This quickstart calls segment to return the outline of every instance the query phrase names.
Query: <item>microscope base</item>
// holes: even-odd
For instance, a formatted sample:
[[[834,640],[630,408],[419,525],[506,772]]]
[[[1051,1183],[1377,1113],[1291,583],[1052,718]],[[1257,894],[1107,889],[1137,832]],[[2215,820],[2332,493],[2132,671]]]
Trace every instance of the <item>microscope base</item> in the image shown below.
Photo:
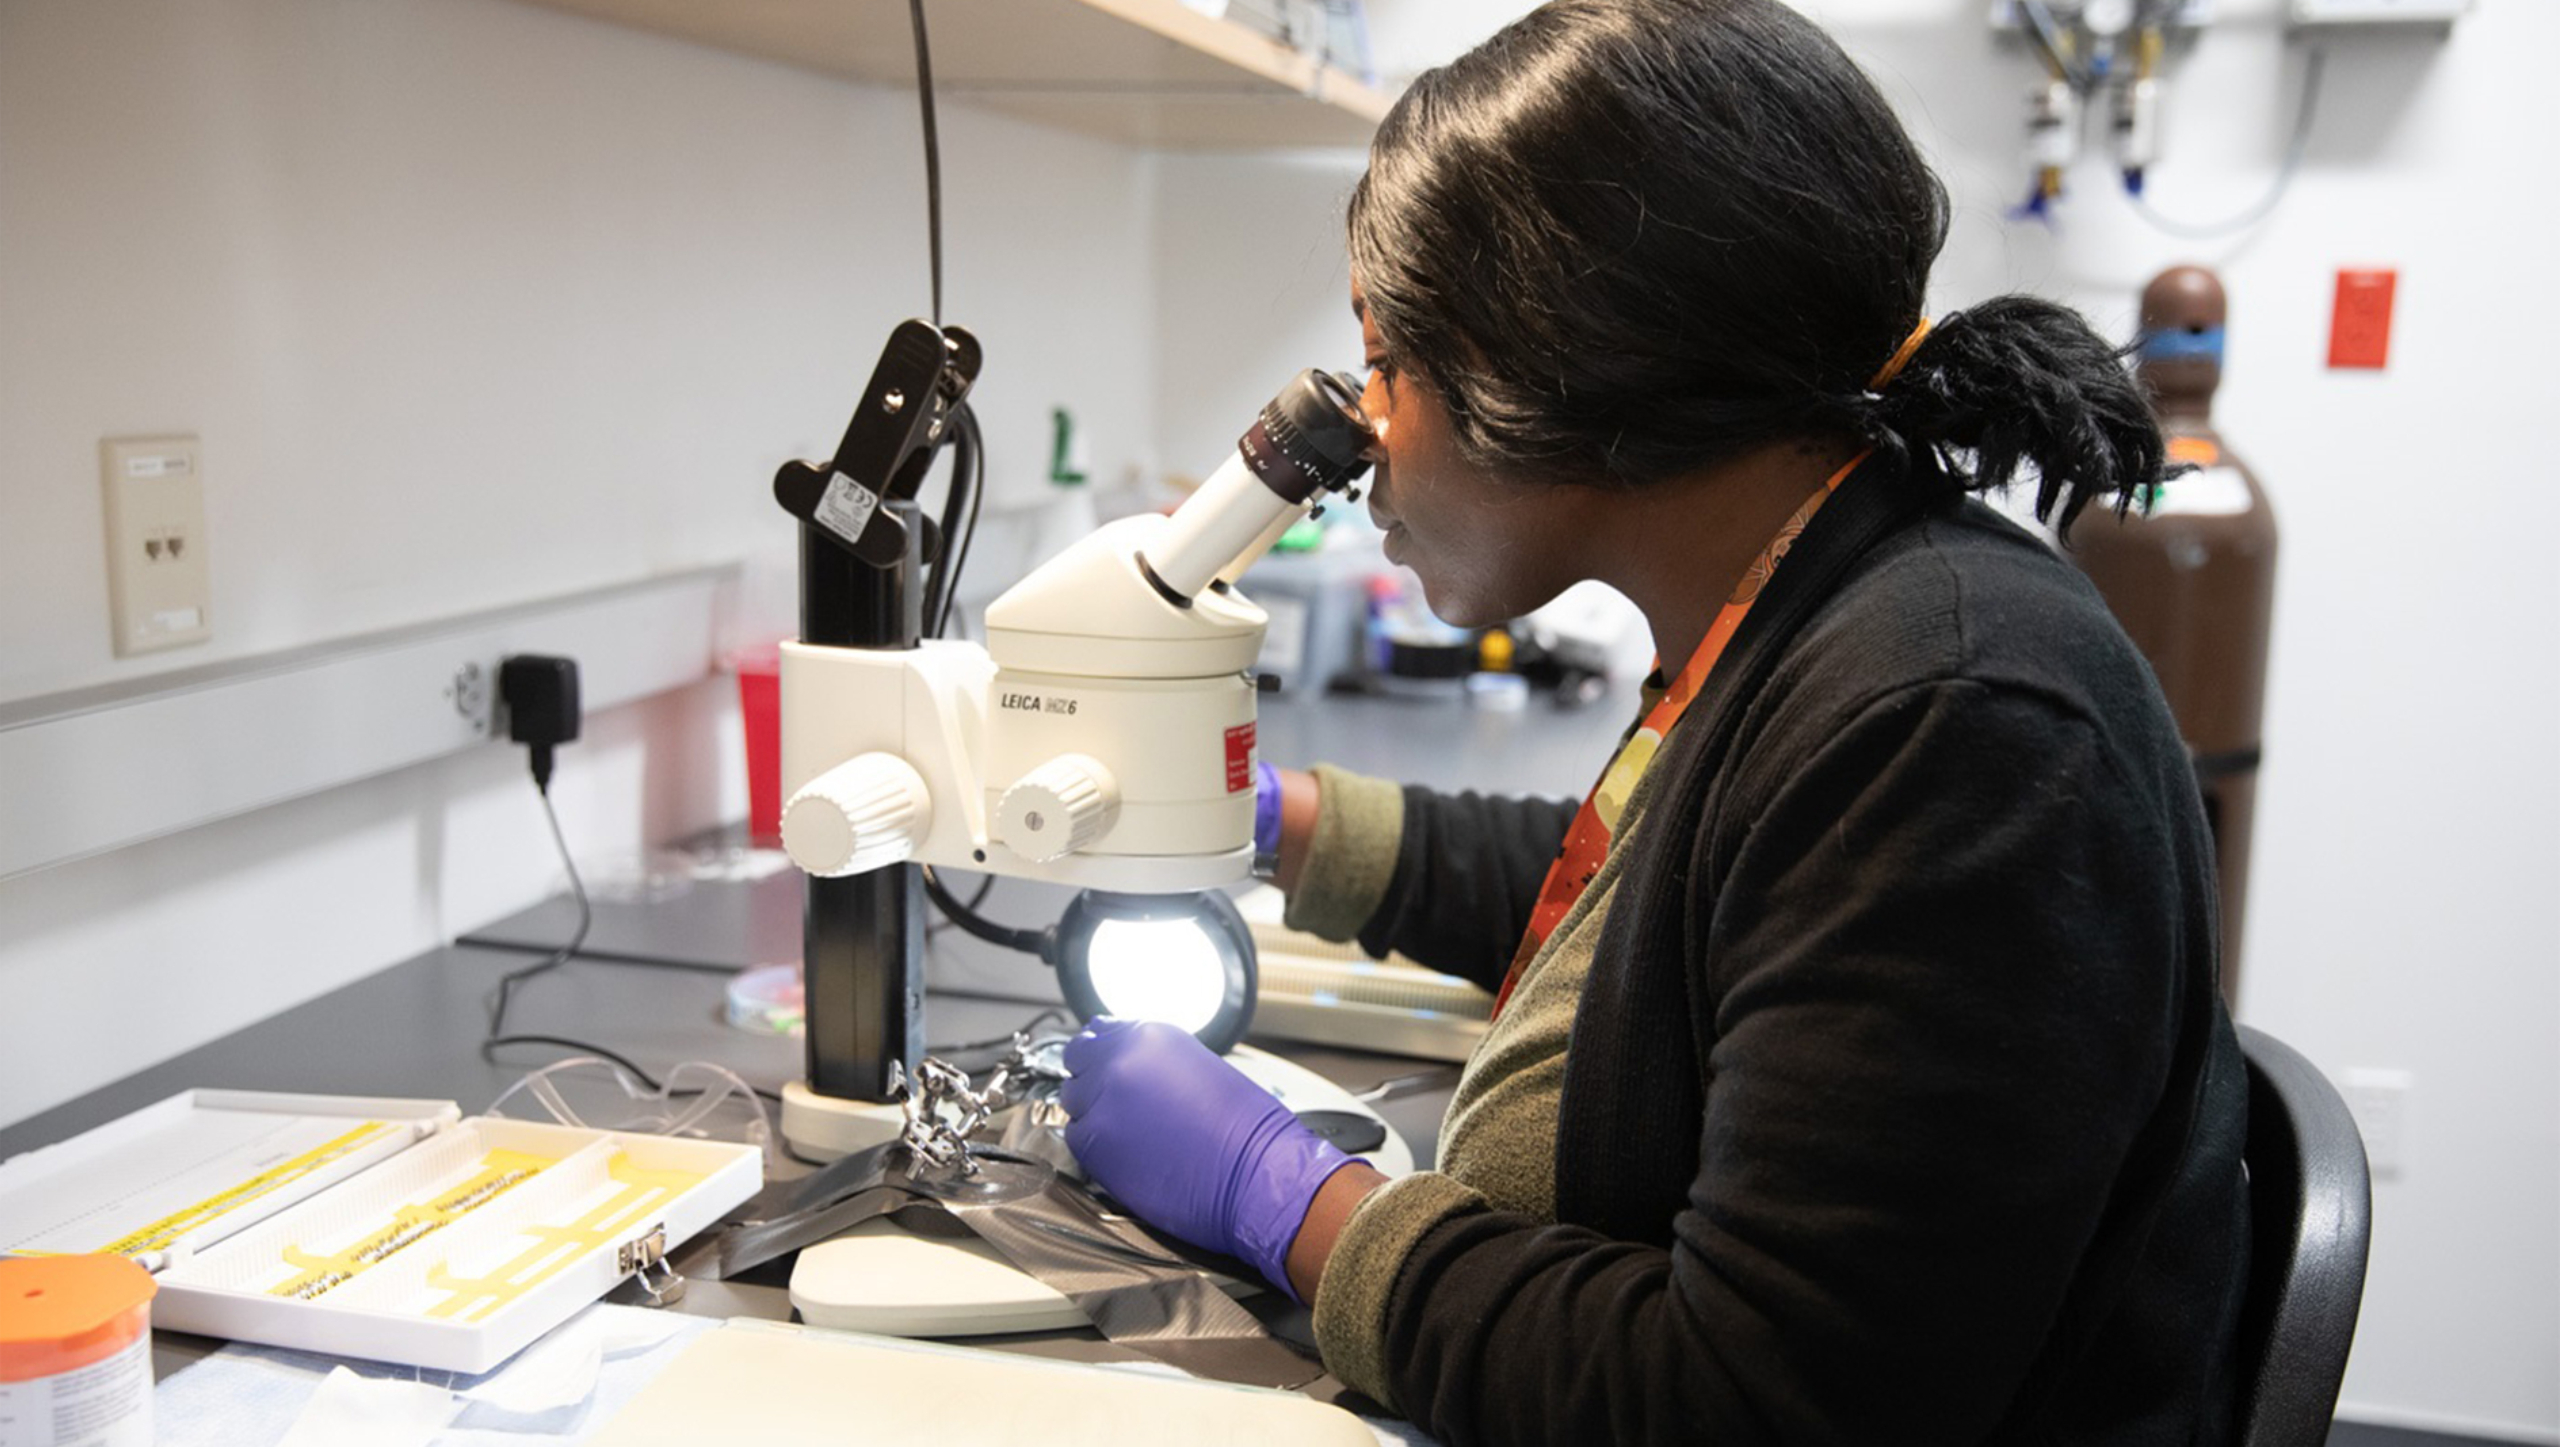
[[[858,1101],[819,1094],[802,1081],[792,1081],[783,1086],[780,1131],[792,1155],[809,1162],[827,1162],[899,1136],[905,1119],[900,1104]]]

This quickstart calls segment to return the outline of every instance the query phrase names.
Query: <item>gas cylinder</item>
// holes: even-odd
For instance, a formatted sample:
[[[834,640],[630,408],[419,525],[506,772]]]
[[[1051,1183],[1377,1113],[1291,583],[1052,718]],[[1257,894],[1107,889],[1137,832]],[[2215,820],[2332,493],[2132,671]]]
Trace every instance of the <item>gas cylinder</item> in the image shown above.
[[[2142,294],[2137,363],[2174,462],[2190,465],[2121,518],[2092,509],[2071,533],[2071,552],[2154,670],[2192,756],[2217,854],[2222,990],[2236,1007],[2272,608],[2278,533],[2265,491],[2213,424],[2210,405],[2222,373],[2227,299],[2218,278],[2205,268],[2179,265],[2154,278]]]

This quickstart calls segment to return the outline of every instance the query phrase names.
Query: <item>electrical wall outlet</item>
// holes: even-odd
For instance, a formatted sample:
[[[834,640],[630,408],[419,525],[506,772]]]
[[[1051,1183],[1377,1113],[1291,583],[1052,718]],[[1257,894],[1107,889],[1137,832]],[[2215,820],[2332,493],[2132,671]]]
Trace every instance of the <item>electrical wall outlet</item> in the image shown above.
[[[2391,1069],[2353,1069],[2346,1072],[2341,1091],[2364,1140],[2370,1173],[2376,1177],[2397,1177],[2403,1169],[2408,1100],[2414,1083],[2410,1071]]]
[[[102,440],[100,450],[106,524],[113,646],[116,656],[126,657],[204,641],[210,638],[209,583],[200,441],[194,434]]]

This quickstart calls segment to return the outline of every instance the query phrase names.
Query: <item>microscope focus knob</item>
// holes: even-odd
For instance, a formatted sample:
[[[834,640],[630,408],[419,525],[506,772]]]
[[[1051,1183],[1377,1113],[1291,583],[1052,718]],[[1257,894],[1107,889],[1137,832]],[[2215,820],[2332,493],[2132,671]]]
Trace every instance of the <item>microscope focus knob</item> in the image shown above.
[[[793,862],[812,876],[841,877],[908,860],[930,826],[930,794],[922,777],[904,760],[892,754],[874,752],[857,756],[812,779],[790,798],[782,814],[783,843]]]
[[[1106,834],[1118,818],[1119,796],[1115,779],[1104,765],[1087,755],[1071,754],[1054,758],[1024,776],[1002,795],[996,810],[996,835],[1009,849],[1035,862],[1049,862],[1086,848]]]

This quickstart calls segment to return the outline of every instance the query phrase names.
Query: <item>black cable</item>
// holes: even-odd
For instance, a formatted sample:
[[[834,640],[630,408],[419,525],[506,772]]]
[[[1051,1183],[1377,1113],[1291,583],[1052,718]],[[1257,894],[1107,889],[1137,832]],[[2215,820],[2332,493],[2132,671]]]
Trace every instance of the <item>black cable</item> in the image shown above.
[[[939,879],[935,870],[928,866],[923,869],[924,886],[929,897],[951,921],[965,932],[983,941],[1050,961],[1052,932],[1047,930],[1014,929],[984,919],[950,893]]]
[[[983,498],[982,440],[973,415],[964,404],[958,410],[951,439],[956,449],[950,488],[941,521],[945,558],[937,561],[927,579],[923,609],[926,637],[940,637],[944,634]],[[909,0],[926,177],[932,318],[937,328],[942,322],[944,289],[942,205],[936,102],[923,0]],[[952,538],[964,502],[969,509],[964,530],[955,550]]]
[[[982,506],[984,475],[982,441],[974,416],[963,402],[956,411],[945,439],[953,454],[952,472],[939,521],[943,549],[926,576],[921,612],[925,637],[944,637],[953,601]]]
[[[941,632],[938,621],[941,602],[952,582],[950,566],[954,558],[955,529],[963,522],[962,513],[967,503],[965,461],[956,454],[944,503],[938,520],[939,554],[925,571],[920,616],[923,637],[938,638]],[[957,431],[952,434],[956,446]]]
[[[519,1045],[543,1045],[554,1046],[600,1057],[627,1072],[652,1093],[664,1090],[662,1082],[634,1062],[614,1051],[588,1042],[545,1034],[520,1034],[491,1037],[483,1042],[484,1058],[499,1047]]]
[[[538,786],[538,793],[562,862],[567,872],[579,913],[577,927],[568,941],[540,962],[504,976],[499,983],[491,1009],[488,1036],[494,1038],[504,1034],[504,1020],[515,987],[523,981],[557,968],[573,956],[584,942],[592,923],[592,908],[545,786]]]
[[[2325,70],[2326,48],[2314,47],[2307,50],[2305,72],[2295,127],[2279,170],[2266,197],[2230,221],[2202,225],[2184,222],[2160,214],[2142,193],[2128,190],[2128,198],[2135,212],[2153,226],[2173,236],[2190,240],[2213,240],[2247,230],[2266,218],[2286,195],[2306,153]]]
[[[979,910],[995,884],[997,876],[992,874],[981,875],[979,884],[964,906],[973,913]],[[926,925],[926,936],[930,938],[953,926],[947,918],[943,923]]]
[[[955,418],[952,489],[943,518],[946,539],[964,503],[968,510],[946,564],[938,562],[927,585],[926,611],[935,637],[947,626],[958,583],[983,507],[983,436],[972,411],[963,404]],[[591,906],[544,788],[542,799],[579,908],[579,924],[570,941],[540,962],[502,977],[491,1010],[490,1030],[482,1045],[484,1056],[503,1045],[542,1044],[594,1054],[622,1068],[653,1092],[664,1087],[629,1058],[591,1043],[552,1035],[506,1035],[502,1025],[516,985],[565,963],[582,945],[592,923]],[[937,116],[923,0],[910,0],[927,192],[931,314],[938,327],[943,313],[942,209]],[[975,915],[973,905],[983,901],[994,880],[988,875],[967,905],[952,897],[927,868],[926,887],[944,913],[972,935],[1009,948],[1042,955],[1043,931],[1005,929]],[[939,1047],[956,1051],[1010,1041],[1010,1034],[1000,1040]],[[1053,1008],[1033,1017],[1031,1025],[1060,1013]],[[773,1093],[757,1088],[757,1095],[779,1100]]]
[[[925,633],[930,637],[944,636],[983,502],[983,440],[972,412],[963,404],[957,409],[952,436],[955,454],[951,487],[941,521],[946,559],[936,563],[927,581],[924,608]],[[938,328],[942,322],[944,289],[942,198],[936,104],[924,0],[909,0],[927,191],[928,236],[932,318]],[[956,547],[951,539],[964,499],[969,510]]]
[[[964,467],[968,478],[969,512],[955,546],[946,530],[946,548],[952,551],[947,572],[938,568],[938,615],[932,621],[931,636],[944,637],[983,507],[984,487],[984,439],[973,409],[964,402],[955,412],[955,437],[954,488],[960,485]]]
[[[577,959],[591,963],[630,967],[649,968],[726,977],[734,976],[740,968],[737,964],[717,961],[680,958],[582,947],[576,954]],[[456,944],[516,953],[546,953],[545,947],[480,936],[465,936],[455,940]]]
[[[928,197],[928,217],[933,321],[937,327],[941,324],[943,289],[941,195],[935,103],[923,0],[910,0],[911,25],[914,42]]]

